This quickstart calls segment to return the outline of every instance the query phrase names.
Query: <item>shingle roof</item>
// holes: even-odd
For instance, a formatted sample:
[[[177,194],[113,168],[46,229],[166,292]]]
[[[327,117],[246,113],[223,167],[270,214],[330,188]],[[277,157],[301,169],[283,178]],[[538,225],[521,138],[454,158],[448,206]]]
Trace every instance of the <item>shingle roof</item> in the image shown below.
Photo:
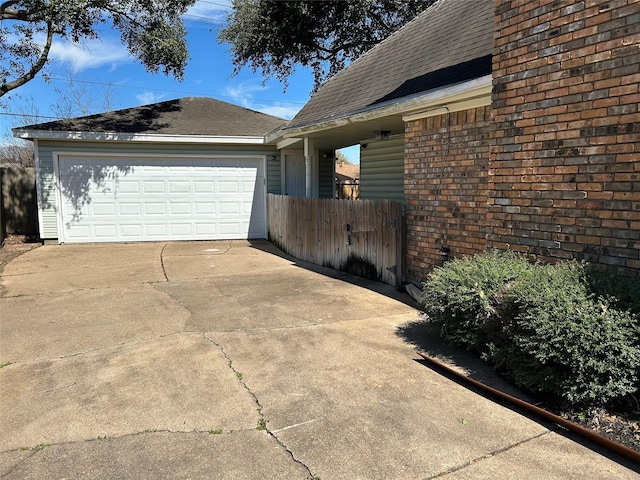
[[[491,73],[491,55],[493,46],[494,14],[493,0],[441,0],[354,62],[323,85],[286,128],[296,128],[344,117],[370,109],[388,102],[456,83],[481,77]]]
[[[62,120],[22,127],[16,130],[56,131],[75,132],[142,134],[151,134],[221,136],[263,136],[282,126],[286,120],[210,98],[200,98],[188,97],[138,107],[112,111],[101,114]]]

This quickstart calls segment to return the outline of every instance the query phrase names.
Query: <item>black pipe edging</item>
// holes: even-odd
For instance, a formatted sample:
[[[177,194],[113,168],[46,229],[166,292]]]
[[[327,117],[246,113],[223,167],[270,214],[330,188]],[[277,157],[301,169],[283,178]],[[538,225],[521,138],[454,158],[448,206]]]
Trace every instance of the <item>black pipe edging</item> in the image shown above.
[[[640,464],[640,453],[632,449],[598,434],[592,431],[534,405],[477,381],[458,372],[445,365],[439,361],[420,352],[416,352],[425,360],[438,368],[443,370],[461,380],[477,387],[492,394],[505,401],[561,426],[572,432],[577,434],[627,459]]]

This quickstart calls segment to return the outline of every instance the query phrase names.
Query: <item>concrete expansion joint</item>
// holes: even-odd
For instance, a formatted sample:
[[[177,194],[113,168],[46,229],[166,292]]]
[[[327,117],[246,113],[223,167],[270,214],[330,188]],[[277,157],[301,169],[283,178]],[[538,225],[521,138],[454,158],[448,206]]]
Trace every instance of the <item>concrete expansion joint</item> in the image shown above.
[[[282,441],[276,436],[277,431],[273,431],[267,427],[267,422],[268,423],[263,413],[263,406],[255,393],[250,388],[245,381],[241,372],[236,369],[231,358],[225,350],[223,345],[213,340],[205,334],[202,334],[204,338],[219,349],[227,361],[229,367],[235,375],[239,382],[246,390],[253,399],[257,407],[258,419],[256,430],[263,430],[281,446],[286,451],[293,461],[303,467],[307,472],[310,479],[319,477],[314,475],[308,465],[307,465],[296,457],[293,451]]]
[[[170,280],[167,273],[164,260],[164,254],[165,250],[169,243],[164,243],[160,252],[160,262],[165,282],[169,282]],[[228,242],[226,248],[220,251],[208,252],[216,255],[224,255],[230,251],[233,247],[231,243],[232,242]],[[193,256],[190,254],[188,255],[181,255],[184,256]],[[181,256],[179,255],[172,255],[175,256]],[[151,282],[154,283],[160,283],[158,282]]]
[[[447,470],[425,478],[425,480],[430,480],[442,477],[469,467],[482,461],[493,457],[497,455],[534,440],[550,434],[552,430],[546,430],[541,433],[532,436],[489,452],[462,464],[451,468]]]
[[[166,282],[170,281],[167,275],[164,263],[164,251],[167,246],[167,243],[165,243],[162,248],[160,254],[160,261],[162,269],[163,274]]]

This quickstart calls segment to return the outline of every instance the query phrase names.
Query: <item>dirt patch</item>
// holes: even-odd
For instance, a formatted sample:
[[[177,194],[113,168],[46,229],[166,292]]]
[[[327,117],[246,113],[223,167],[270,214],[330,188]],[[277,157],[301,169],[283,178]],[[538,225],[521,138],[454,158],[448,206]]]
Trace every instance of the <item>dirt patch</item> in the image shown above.
[[[41,245],[40,241],[31,237],[16,235],[9,235],[4,241],[0,249],[0,273],[2,273],[6,265],[15,258]]]
[[[616,413],[604,408],[596,408],[581,412],[559,413],[569,420],[585,428],[590,429],[602,436],[640,452],[640,412],[634,409],[633,411],[628,410]]]

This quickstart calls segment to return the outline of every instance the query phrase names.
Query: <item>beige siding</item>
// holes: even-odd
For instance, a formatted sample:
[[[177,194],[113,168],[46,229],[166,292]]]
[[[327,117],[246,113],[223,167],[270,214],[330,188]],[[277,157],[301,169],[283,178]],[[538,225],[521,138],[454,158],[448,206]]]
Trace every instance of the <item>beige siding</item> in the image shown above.
[[[404,135],[384,140],[373,140],[365,142],[367,148],[361,148],[360,153],[360,198],[364,200],[375,200],[384,199],[404,202]]]
[[[267,155],[267,192],[280,194],[280,174],[279,155],[274,147],[257,145],[205,145],[183,144],[157,144],[141,142],[94,142],[54,141],[40,140],[38,144],[39,166],[39,179],[41,196],[39,203],[42,209],[42,219],[43,229],[40,236],[45,239],[58,239],[57,226],[55,186],[53,159],[55,153],[75,153],[129,155],[148,155],[152,156],[173,155],[236,155],[240,156],[253,155]]]

